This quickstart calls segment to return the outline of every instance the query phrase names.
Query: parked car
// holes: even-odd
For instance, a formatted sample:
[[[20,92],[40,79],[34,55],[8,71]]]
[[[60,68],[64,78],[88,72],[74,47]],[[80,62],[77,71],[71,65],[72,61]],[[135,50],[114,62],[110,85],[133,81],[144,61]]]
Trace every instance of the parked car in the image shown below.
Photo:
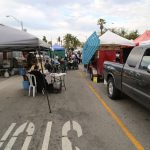
[[[124,93],[140,103],[150,109],[150,45],[148,46],[140,46],[133,48],[129,55],[125,64],[122,64],[108,61],[104,62],[104,78],[107,82],[107,90],[108,96],[112,99],[116,99],[122,94],[120,93]]]

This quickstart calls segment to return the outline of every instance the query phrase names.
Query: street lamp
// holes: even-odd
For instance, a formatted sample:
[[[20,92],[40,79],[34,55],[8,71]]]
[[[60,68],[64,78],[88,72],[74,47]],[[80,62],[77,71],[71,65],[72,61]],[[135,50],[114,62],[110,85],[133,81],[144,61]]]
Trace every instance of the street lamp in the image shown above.
[[[19,20],[13,16],[9,15],[5,16],[8,17],[10,17],[14,19],[15,20],[20,23],[21,27],[22,32],[24,30],[23,27],[23,22]]]

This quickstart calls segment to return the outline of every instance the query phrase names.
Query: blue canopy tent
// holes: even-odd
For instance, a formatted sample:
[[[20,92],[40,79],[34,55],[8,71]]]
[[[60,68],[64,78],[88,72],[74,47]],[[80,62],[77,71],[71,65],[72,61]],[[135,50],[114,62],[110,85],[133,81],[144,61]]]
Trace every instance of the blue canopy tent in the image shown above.
[[[58,56],[59,57],[63,57],[64,59],[65,55],[65,48],[57,44],[54,44],[52,47],[53,54]]]
[[[85,44],[84,45],[82,53],[83,53],[82,62],[84,64],[88,64],[91,59],[100,45],[100,41],[98,36],[95,31],[87,40]]]

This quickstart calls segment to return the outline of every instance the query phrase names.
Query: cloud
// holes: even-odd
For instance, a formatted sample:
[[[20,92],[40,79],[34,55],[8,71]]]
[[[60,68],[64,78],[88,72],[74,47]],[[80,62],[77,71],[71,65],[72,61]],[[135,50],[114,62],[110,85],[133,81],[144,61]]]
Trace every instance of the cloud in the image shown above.
[[[136,1],[138,0],[106,0],[110,3],[122,5],[123,4],[129,5],[130,4],[134,4],[138,2]],[[137,1],[140,2],[142,1],[142,0]]]
[[[41,38],[45,34],[50,40],[51,38],[55,39],[59,36],[63,37],[66,33],[71,33],[79,37],[80,39],[85,40],[87,35],[90,35],[94,31],[98,31],[99,29],[97,22],[98,18],[102,18],[106,20],[106,27],[123,27],[129,30],[138,29],[141,34],[145,30],[150,28],[150,23],[147,18],[150,18],[150,9],[149,11],[150,1],[148,0],[128,0],[124,1],[120,0],[81,0],[72,1],[68,0],[34,0],[30,1],[26,0],[8,0],[10,1],[0,0],[0,23],[2,23],[11,26],[16,27],[20,30],[20,24],[12,18],[6,18],[5,15],[11,15],[17,18],[18,20],[23,21],[24,27],[31,33],[36,35]]]

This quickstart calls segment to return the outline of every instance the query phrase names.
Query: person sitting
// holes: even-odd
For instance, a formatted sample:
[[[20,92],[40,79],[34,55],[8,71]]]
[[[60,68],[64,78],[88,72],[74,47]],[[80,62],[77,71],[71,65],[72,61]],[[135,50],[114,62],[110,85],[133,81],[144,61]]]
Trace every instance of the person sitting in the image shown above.
[[[60,63],[57,59],[54,59],[53,63],[54,65],[53,64],[54,70],[55,73],[58,72]]]
[[[50,72],[52,72],[52,67],[49,62],[49,60],[46,60],[46,62],[44,66],[45,68],[46,69]]]
[[[45,89],[46,85],[46,82],[43,74],[39,71],[39,67],[36,65],[35,64],[34,70],[33,70],[29,73],[35,75],[37,84],[37,91],[38,93],[42,93],[43,89]]]

